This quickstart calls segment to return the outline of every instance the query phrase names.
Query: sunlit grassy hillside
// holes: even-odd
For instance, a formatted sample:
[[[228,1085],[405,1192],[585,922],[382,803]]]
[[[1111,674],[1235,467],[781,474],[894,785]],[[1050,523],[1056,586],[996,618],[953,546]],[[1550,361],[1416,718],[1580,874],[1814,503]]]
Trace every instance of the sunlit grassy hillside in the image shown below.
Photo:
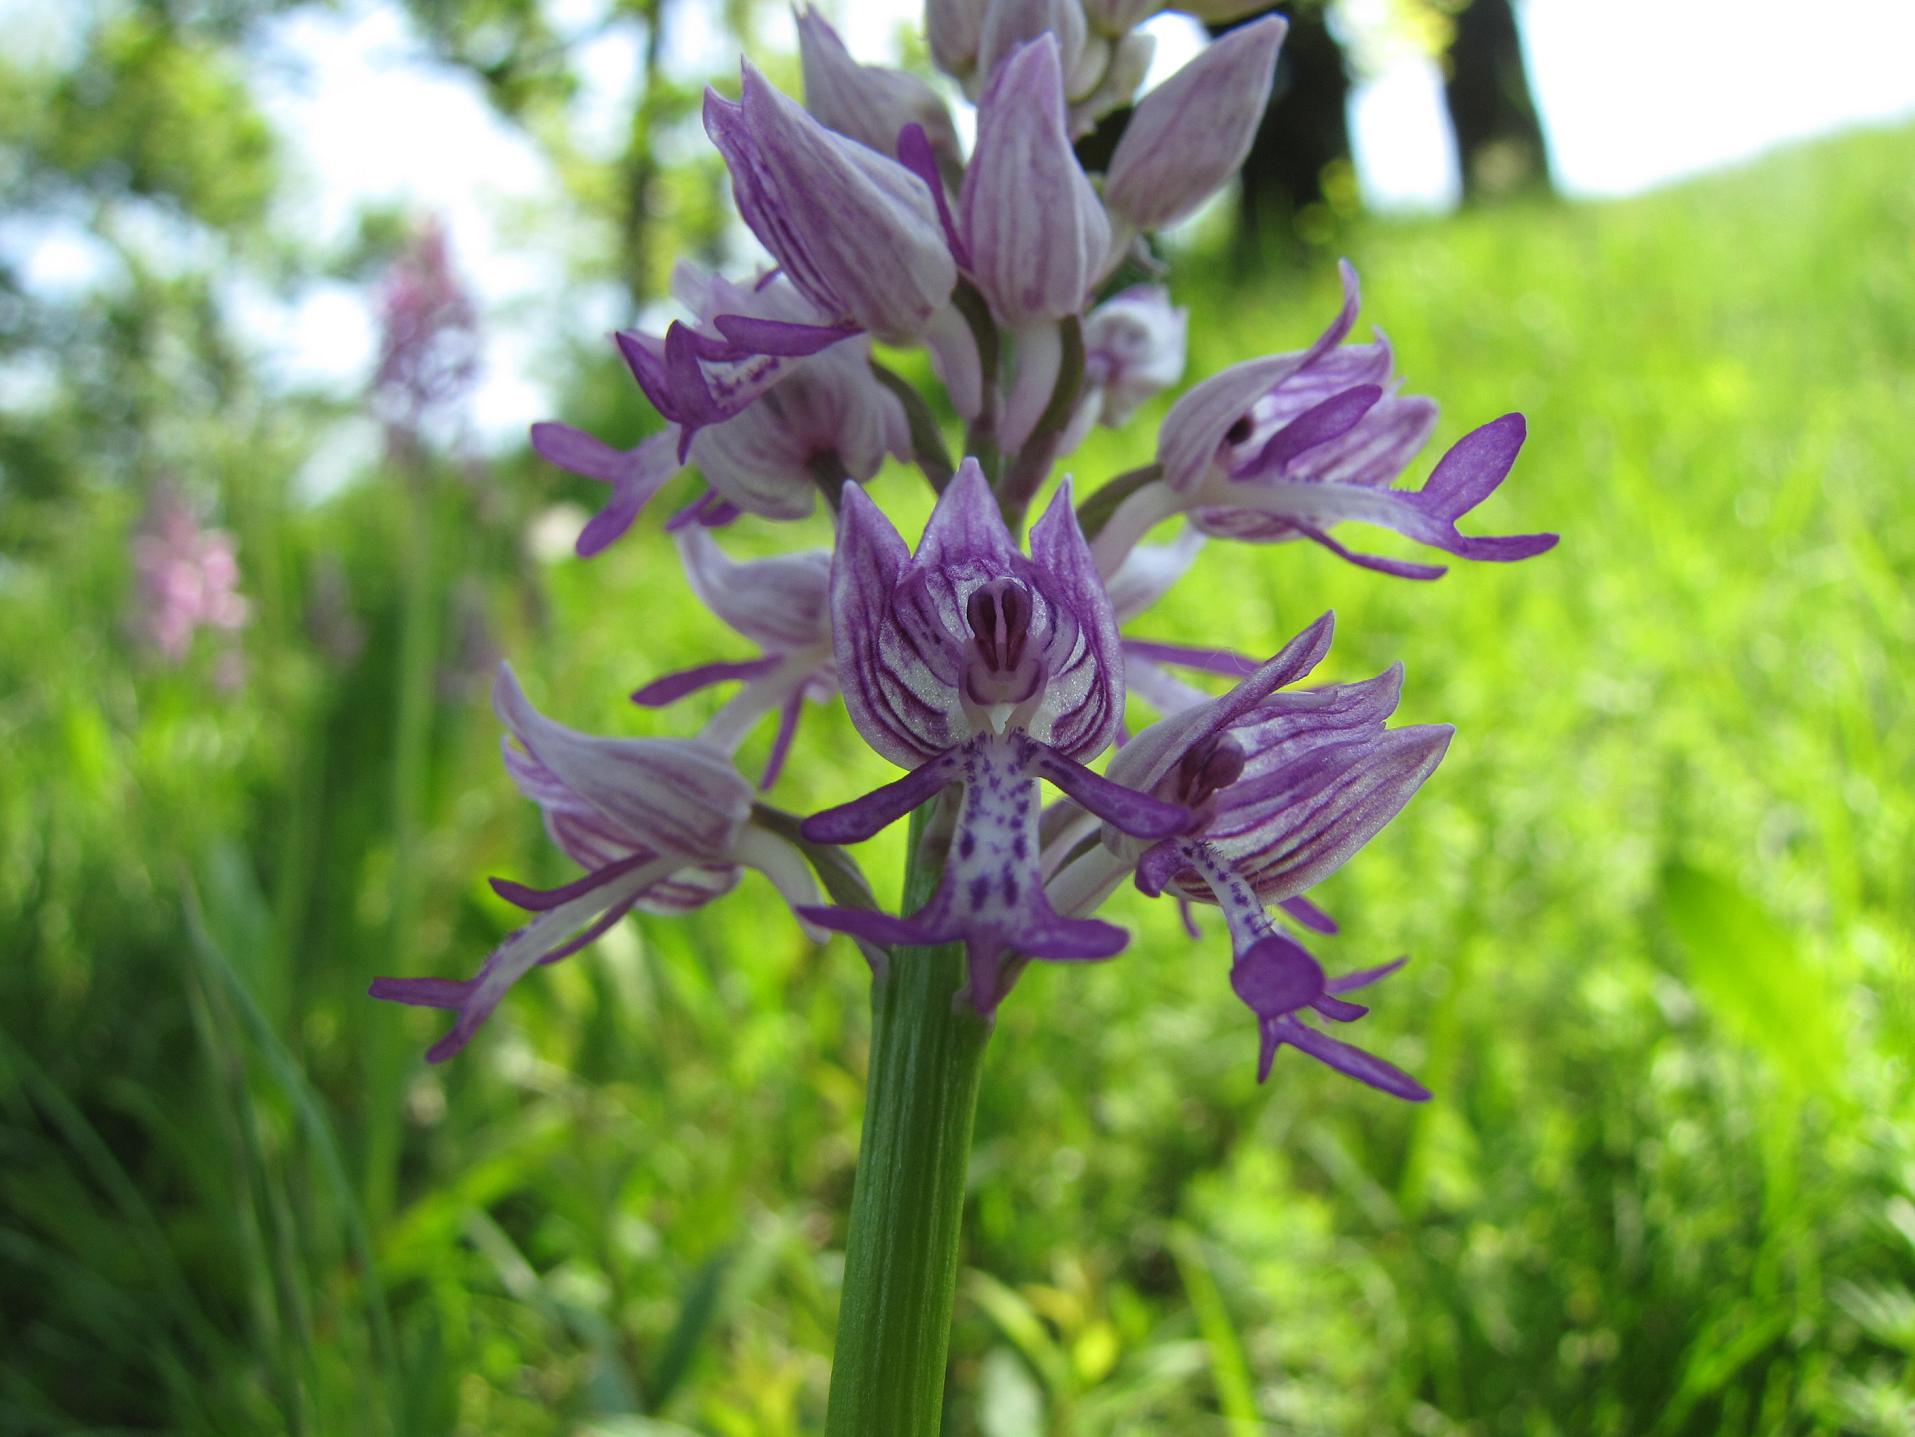
[[[1904,1433],[1915,1388],[1915,935],[1915,505],[1915,131],[1850,137],[1627,204],[1527,207],[1356,233],[1366,320],[1388,330],[1411,388],[1441,400],[1444,442],[1510,408],[1529,415],[1531,440],[1509,484],[1464,527],[1564,534],[1546,558],[1414,584],[1352,570],[1318,550],[1217,547],[1137,632],[1267,651],[1327,607],[1339,614],[1329,679],[1406,663],[1404,718],[1457,724],[1451,755],[1402,820],[1316,895],[1344,924],[1320,949],[1333,969],[1415,955],[1379,996],[1366,1038],[1437,1092],[1411,1109],[1286,1053],[1260,1090],[1251,1021],[1229,991],[1220,924],[1191,944],[1167,904],[1125,899],[1134,947],[1108,966],[1029,973],[1003,1011],[985,1080],[948,1420],[952,1434],[1587,1434]],[[125,644],[127,510],[109,496],[38,530],[0,588],[0,1167],[0,1430],[34,1432],[784,1435],[818,1427],[860,1109],[867,973],[848,944],[812,949],[758,881],[688,922],[644,919],[521,987],[465,1057],[440,1070],[419,1061],[442,1019],[364,1000],[374,974],[464,973],[511,922],[483,876],[564,876],[497,766],[483,669],[502,650],[549,712],[583,728],[682,733],[703,711],[645,715],[622,700],[643,679],[743,647],[691,601],[655,522],[593,564],[529,557],[519,515],[558,481],[508,465],[491,483],[384,476],[314,514],[256,487],[240,435],[213,462],[258,609],[238,690],[139,663]],[[1334,309],[1330,265],[1241,277],[1199,260],[1184,267],[1195,373],[1310,340]],[[797,811],[849,797],[888,775],[836,714],[813,712],[777,801]],[[307,597],[325,562],[339,565],[364,643],[321,648]],[[1149,457],[1101,437],[1071,462],[1085,486]],[[790,537],[740,529],[736,550]]]

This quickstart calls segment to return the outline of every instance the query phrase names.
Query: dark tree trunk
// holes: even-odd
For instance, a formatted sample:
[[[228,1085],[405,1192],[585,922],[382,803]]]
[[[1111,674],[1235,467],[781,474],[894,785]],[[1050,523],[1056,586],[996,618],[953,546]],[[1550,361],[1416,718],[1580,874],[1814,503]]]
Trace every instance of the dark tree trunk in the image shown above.
[[[1473,0],[1456,15],[1453,40],[1446,59],[1445,98],[1454,134],[1465,199],[1474,201],[1550,185],[1547,149],[1530,89],[1512,0]]]
[[[1333,166],[1351,163],[1351,146],[1347,114],[1350,80],[1341,48],[1329,29],[1322,6],[1290,6],[1290,27],[1279,55],[1271,100],[1243,168],[1236,249],[1240,259],[1250,259],[1273,245],[1308,239],[1310,227],[1299,227],[1299,218],[1326,201],[1326,176]]]
[[[662,63],[667,0],[651,0],[641,8],[645,18],[645,42],[641,59],[640,94],[633,113],[631,129],[621,163],[624,181],[623,225],[625,236],[623,263],[625,284],[635,307],[655,297],[652,214],[659,175],[655,134],[664,106],[661,91],[665,81]]]

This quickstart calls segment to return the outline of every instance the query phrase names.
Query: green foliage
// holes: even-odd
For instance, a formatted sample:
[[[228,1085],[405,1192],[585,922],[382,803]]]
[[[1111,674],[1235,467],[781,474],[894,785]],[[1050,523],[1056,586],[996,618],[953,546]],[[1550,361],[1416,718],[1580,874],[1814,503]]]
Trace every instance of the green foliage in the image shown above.
[[[0,61],[0,131],[0,146],[24,150],[23,162],[44,183],[55,175],[97,197],[128,195],[168,201],[193,219],[225,229],[257,222],[274,193],[276,147],[271,129],[253,107],[234,55],[162,20],[135,12],[103,20],[89,40],[84,63],[58,76],[46,76]]]
[[[1256,1086],[1253,1025],[1225,983],[1214,917],[1195,946],[1167,906],[1132,897],[1133,950],[1108,966],[1032,968],[1002,1013],[986,1062],[946,1425],[953,1434],[1671,1434],[1902,1432],[1915,1386],[1913,514],[1902,500],[1915,397],[1915,132],[1862,137],[1779,157],[1747,172],[1612,206],[1522,207],[1441,223],[1375,226],[1357,236],[1368,312],[1389,324],[1404,370],[1445,405],[1445,437],[1520,406],[1532,443],[1484,528],[1560,528],[1561,550],[1531,564],[1396,584],[1304,549],[1215,548],[1142,628],[1268,649],[1332,603],[1340,616],[1331,679],[1407,664],[1405,717],[1460,727],[1444,768],[1399,822],[1320,895],[1345,925],[1320,946],[1332,968],[1417,957],[1366,1022],[1379,1051],[1425,1078],[1437,1100],[1397,1107],[1289,1054]],[[585,729],[682,733],[704,696],[671,715],[636,711],[622,695],[671,666],[738,651],[678,584],[676,560],[654,524],[589,565],[529,557],[519,536],[553,493],[571,493],[517,460],[475,482],[450,472],[390,472],[315,511],[293,503],[286,480],[306,431],[253,391],[127,363],[126,442],[152,435],[237,537],[256,616],[238,689],[219,689],[210,654],[164,671],[131,647],[125,543],[135,501],[125,487],[74,476],[98,454],[85,390],[44,418],[39,459],[8,452],[0,497],[0,1429],[750,1437],[818,1431],[870,1033],[864,964],[847,943],[814,950],[749,878],[737,895],[686,921],[641,918],[522,986],[465,1056],[442,1070],[418,1059],[442,1017],[368,1002],[377,973],[459,973],[476,966],[511,914],[482,875],[560,881],[566,868],[498,770],[483,654],[509,654],[536,700]],[[1244,288],[1200,259],[1184,267],[1196,371],[1308,341],[1331,309],[1331,276]],[[887,775],[839,718],[809,715],[780,805],[800,811]],[[1149,458],[1103,435],[1072,460],[1095,483]],[[316,597],[328,572],[364,642],[321,642],[336,617]],[[870,868],[881,895],[895,891],[898,842]],[[14,465],[57,462],[68,477],[37,489]],[[793,541],[742,525],[740,551]],[[900,471],[876,481],[920,514]]]

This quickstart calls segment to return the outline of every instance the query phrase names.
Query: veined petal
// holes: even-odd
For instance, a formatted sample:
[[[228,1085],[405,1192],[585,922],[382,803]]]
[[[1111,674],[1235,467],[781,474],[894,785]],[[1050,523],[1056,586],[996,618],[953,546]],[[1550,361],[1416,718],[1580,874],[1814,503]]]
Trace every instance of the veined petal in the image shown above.
[[[1207,839],[1230,857],[1267,901],[1278,901],[1308,889],[1335,871],[1398,813],[1437,766],[1454,732],[1447,724],[1393,729],[1370,743],[1341,744],[1316,759],[1304,758],[1255,785],[1260,790],[1254,801],[1237,807],[1229,794],[1221,795],[1218,814],[1205,831]]]
[[[828,599],[832,555],[820,549],[741,563],[731,560],[707,530],[694,527],[675,536],[678,550],[693,592],[728,626],[770,651],[813,646],[829,639]]]
[[[1079,313],[1110,246],[1109,223],[1100,200],[1075,158],[1070,139],[1057,37],[1047,32],[1020,46],[998,65],[980,103],[977,140],[964,179],[958,206],[958,225],[974,277],[1001,322],[1014,329]]]
[[[722,862],[750,810],[751,792],[726,755],[697,740],[600,738],[578,733],[539,714],[527,700],[508,665],[502,665],[494,689],[494,704],[501,720],[537,762],[635,844],[677,857]]]
[[[908,343],[916,339],[949,296],[957,275],[930,198],[909,171],[885,155],[824,127],[745,64],[740,102],[733,103],[708,90],[703,110],[707,131],[728,164],[740,213],[796,286],[828,321],[849,320],[891,342]]]
[[[1012,541],[987,478],[976,458],[966,457],[939,498],[922,534],[913,567],[944,569],[970,564],[1007,572],[1022,558]]]
[[[1196,490],[1211,470],[1230,432],[1259,399],[1338,345],[1354,324],[1359,301],[1356,273],[1346,261],[1340,267],[1345,299],[1337,316],[1308,350],[1240,363],[1196,385],[1173,405],[1160,432],[1157,458],[1164,468],[1164,482],[1181,494]]]
[[[901,128],[915,124],[926,136],[933,150],[952,163],[962,159],[957,137],[949,112],[934,91],[921,79],[902,70],[861,64],[852,57],[837,32],[815,8],[798,13],[797,21],[806,106],[824,125],[885,155],[893,152]]]
[[[1267,106],[1279,47],[1287,31],[1287,20],[1273,15],[1225,33],[1139,102],[1111,159],[1105,191],[1111,209],[1141,231],[1165,228],[1191,215],[1242,167]]]
[[[1190,750],[1225,731],[1279,688],[1298,681],[1312,671],[1328,652],[1334,629],[1334,614],[1328,611],[1229,692],[1204,705],[1160,720],[1135,736],[1110,763],[1109,776],[1119,783],[1150,793]]]
[[[1102,752],[1114,736],[1123,708],[1123,655],[1112,606],[1072,506],[1071,483],[1065,480],[1030,533],[1032,560],[1047,587],[1069,608],[1079,627],[1086,653],[1072,656],[1074,662],[1053,668],[1044,711],[1048,719],[1047,739],[1067,756],[1081,760]],[[1084,678],[1082,694],[1073,693],[1076,674]]]
[[[857,487],[846,486],[830,578],[830,603],[835,661],[847,709],[857,731],[878,753],[907,769],[939,754],[944,746],[933,741],[943,733],[929,699],[912,702],[913,683],[887,682],[880,643],[900,574],[911,555],[902,538],[874,502]]]

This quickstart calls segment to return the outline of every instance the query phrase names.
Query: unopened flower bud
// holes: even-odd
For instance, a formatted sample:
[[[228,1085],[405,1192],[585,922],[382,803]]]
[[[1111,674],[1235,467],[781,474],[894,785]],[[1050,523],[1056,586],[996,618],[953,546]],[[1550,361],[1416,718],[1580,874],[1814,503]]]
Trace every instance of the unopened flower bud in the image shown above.
[[[1100,397],[1099,422],[1110,427],[1124,426],[1142,404],[1180,380],[1185,366],[1188,311],[1171,305],[1167,290],[1158,285],[1141,285],[1125,290],[1091,311],[1085,323],[1086,382]]]
[[[1088,36],[1084,15],[1078,0],[992,0],[983,19],[975,66],[978,80],[987,86],[994,82],[997,70],[1017,49],[1048,34],[1055,42],[1066,94],[1072,93],[1077,73],[1084,60]]]
[[[975,279],[1001,321],[1012,327],[1078,313],[1109,247],[1109,223],[1098,197],[1074,156],[1067,127],[1056,38],[1046,35],[1019,49],[997,69],[980,105],[977,141],[961,192],[958,222]]]
[[[935,153],[953,162],[960,158],[958,141],[950,114],[935,92],[919,78],[898,69],[863,65],[852,58],[836,30],[815,10],[806,10],[797,19],[806,106],[824,125],[889,157],[895,154],[899,132],[910,123],[923,127]]]
[[[801,293],[829,319],[850,321],[889,342],[913,342],[948,299],[957,275],[930,195],[919,178],[894,161],[826,127],[744,64],[742,100],[733,103],[708,90],[704,110],[706,129],[728,164],[741,216]]]
[[[933,61],[940,69],[958,79],[967,78],[975,68],[986,11],[990,8],[989,0],[927,0],[925,18],[927,37]]]
[[[1269,99],[1277,54],[1288,25],[1281,17],[1271,16],[1226,34],[1140,101],[1111,160],[1104,196],[1112,212],[1140,230],[1158,230],[1186,218],[1242,167]]]

